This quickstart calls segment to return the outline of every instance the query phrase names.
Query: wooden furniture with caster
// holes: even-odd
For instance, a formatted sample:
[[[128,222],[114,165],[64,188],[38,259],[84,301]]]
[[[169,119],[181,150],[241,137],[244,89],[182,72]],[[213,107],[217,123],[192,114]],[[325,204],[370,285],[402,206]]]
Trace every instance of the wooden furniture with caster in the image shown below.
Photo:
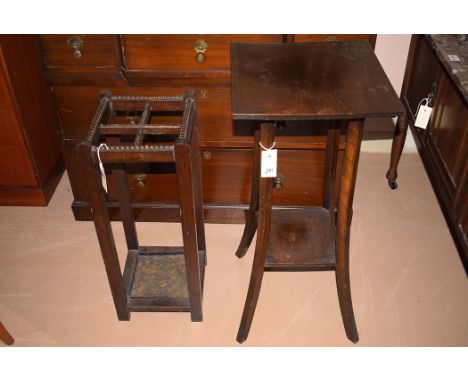
[[[60,122],[60,136],[62,140],[62,149],[73,196],[72,210],[77,220],[92,220],[86,182],[75,147],[86,133],[95,112],[95,95],[106,88],[114,94],[143,95],[178,95],[192,89],[196,91],[197,110],[199,123],[199,138],[202,161],[205,221],[213,223],[244,223],[244,214],[249,202],[249,186],[251,182],[251,164],[253,156],[253,129],[250,123],[234,127],[231,110],[230,42],[273,43],[349,40],[361,39],[375,46],[377,36],[370,34],[299,34],[295,35],[273,34],[253,34],[101,35],[86,34],[50,35],[35,35],[45,69],[45,75],[50,82]],[[323,177],[313,176],[321,169],[325,156],[325,142],[319,134],[309,134],[309,128],[299,127],[294,131],[288,126],[288,135],[277,134],[277,146],[289,148],[288,155],[290,159],[283,168],[273,195],[273,205],[303,206],[322,204]],[[147,166],[139,169],[139,175],[128,178],[134,206],[141,212],[137,217],[137,221],[179,221],[175,176]],[[389,118],[366,119],[364,138],[391,138],[394,127]],[[118,220],[117,194],[110,188],[108,196],[108,209],[111,220]],[[312,168],[307,180],[312,187],[305,190],[303,181],[294,181],[294,175],[306,164]],[[337,171],[341,172],[341,154]],[[319,126],[313,126],[317,130],[324,130]],[[314,148],[312,154],[306,148]]]
[[[452,236],[465,270],[468,276],[468,86],[466,64],[468,60],[468,42],[459,35],[445,35],[413,35],[411,40],[401,98],[409,117],[411,129],[420,155]],[[425,98],[429,99],[429,103],[433,111],[426,129],[414,126],[419,103]],[[461,61],[451,61],[450,56],[459,57]]]
[[[364,121],[371,117],[400,117],[401,128],[396,135],[398,139],[392,152],[392,165],[388,180],[396,181],[396,167],[400,155],[406,129],[406,120],[403,107],[368,43],[359,41],[343,42],[282,44],[231,44],[232,95],[232,111],[234,120],[251,120],[260,124],[260,133],[255,133],[255,149],[250,206],[247,213],[245,229],[236,256],[244,256],[256,232],[257,236],[251,278],[237,339],[241,343],[246,340],[250,329],[259,295],[264,271],[311,271],[334,270],[342,318],[347,336],[354,343],[358,341],[358,336],[351,298],[349,270],[349,247],[352,206]],[[304,208],[272,208],[272,178],[260,177],[261,151],[272,147],[275,142],[275,130],[287,130],[289,121],[300,122],[320,120],[327,126],[323,205]],[[340,182],[337,182],[337,166],[341,130],[348,131]],[[278,150],[278,172],[283,165],[282,156],[288,150]],[[304,166],[300,176],[307,174],[308,168]]]
[[[0,206],[47,206],[65,170],[60,145],[60,139],[58,135],[59,122],[51,88],[44,75],[44,68],[36,40],[33,36],[23,35],[0,35]]]
[[[87,136],[80,145],[80,150],[83,166],[87,174],[89,196],[96,230],[119,320],[130,320],[130,311],[190,311],[192,321],[202,321],[202,297],[206,256],[202,195],[200,156],[197,131],[198,126],[194,93],[186,93],[184,97],[175,96],[165,97],[113,96],[107,93],[102,97]],[[131,165],[137,163],[164,165],[167,171],[175,171],[177,179],[177,190],[180,208],[180,219],[182,227],[183,247],[140,246],[135,225],[135,213],[128,187],[127,174],[131,172]],[[104,168],[111,172],[109,187],[114,187],[118,198],[121,219],[123,223],[128,250],[125,272],[121,273],[107,208],[108,197],[102,180]],[[124,123],[131,114],[133,123]]]

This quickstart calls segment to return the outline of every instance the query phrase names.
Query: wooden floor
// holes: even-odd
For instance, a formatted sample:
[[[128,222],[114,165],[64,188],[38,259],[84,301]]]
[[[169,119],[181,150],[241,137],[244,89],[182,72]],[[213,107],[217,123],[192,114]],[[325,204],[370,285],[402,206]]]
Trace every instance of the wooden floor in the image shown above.
[[[118,322],[93,226],[91,222],[74,222],[70,208],[72,197],[68,180],[65,175],[47,208],[0,207],[0,319],[14,337],[16,346],[303,346],[435,346],[468,345],[468,281],[418,154],[403,154],[399,172],[399,189],[394,191],[389,190],[385,177],[389,154],[362,153],[358,175],[351,238],[351,289],[360,341],[353,345],[346,339],[341,320],[333,272],[269,272],[265,274],[261,293],[249,338],[243,345],[239,345],[235,339],[247,290],[253,254],[253,247],[242,260],[234,256],[242,231],[242,225],[206,225],[208,265],[206,271],[203,323],[191,323],[189,313],[133,313],[129,322]],[[141,245],[181,245],[180,225],[161,223],[137,223]],[[121,225],[113,223],[123,270],[126,253],[125,241]]]

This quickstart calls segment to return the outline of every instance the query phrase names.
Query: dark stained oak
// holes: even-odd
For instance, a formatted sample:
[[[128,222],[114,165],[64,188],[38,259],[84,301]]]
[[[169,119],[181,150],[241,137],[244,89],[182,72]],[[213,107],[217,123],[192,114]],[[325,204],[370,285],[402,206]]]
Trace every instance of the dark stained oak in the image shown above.
[[[69,34],[31,36],[40,48],[39,57],[44,62],[45,74],[54,92],[56,108],[60,119],[60,135],[63,139],[63,151],[74,198],[73,211],[77,220],[90,219],[89,200],[86,195],[82,170],[76,163],[76,143],[86,132],[96,109],[97,95],[105,89],[113,94],[146,95],[158,94],[171,95],[181,94],[195,89],[199,121],[200,146],[211,158],[202,157],[204,191],[207,214],[217,222],[231,222],[234,215],[243,219],[245,205],[248,204],[250,171],[255,126],[247,121],[233,122],[231,112],[231,87],[230,42],[267,42],[345,40],[355,39],[368,40],[371,46],[375,46],[376,35],[359,34],[243,35],[115,35]],[[321,121],[302,121],[300,123],[275,132],[279,147],[297,150],[288,154],[291,159],[284,170],[280,170],[283,177],[283,190],[274,190],[274,203],[286,205],[320,204],[323,184],[321,176],[327,133]],[[146,177],[144,188],[137,187],[133,174],[127,178],[132,195],[144,210],[135,216],[137,220],[145,219],[154,221],[175,215],[171,212],[160,215],[162,210],[168,211],[164,204],[175,201],[175,176],[158,174],[153,165],[142,170]],[[367,120],[365,130],[375,139],[393,129],[386,118]],[[314,191],[307,189],[295,180],[295,174],[306,164],[311,167],[311,174],[304,184],[312,182]],[[209,45],[203,63],[197,63],[193,43],[198,39],[204,39]],[[67,44],[71,37],[79,37],[84,44],[79,58],[73,58],[73,49]],[[338,178],[347,133],[343,130],[337,174]],[[109,205],[112,218],[116,218],[115,207],[115,189]],[[314,154],[300,153],[305,148],[314,149]],[[235,162],[235,168],[229,164]]]
[[[245,44],[237,43],[231,45],[232,103],[233,119],[260,120],[331,119],[345,119],[379,117],[391,117],[403,114],[404,110],[392,86],[368,42],[357,40],[354,41],[282,44]]]
[[[242,258],[246,253],[256,232],[257,226],[258,202],[259,173],[260,163],[260,130],[255,130],[254,151],[253,170],[251,184],[249,209],[246,211],[245,224],[244,230],[241,241],[236,252],[237,258]]]
[[[296,34],[291,36],[293,37],[290,42],[314,42],[327,41],[329,42],[347,40],[367,40],[371,44],[372,48],[375,48],[376,39],[377,35],[367,34]]]
[[[100,173],[96,161],[96,156],[92,151],[91,143],[87,142],[83,142],[80,147],[83,168],[86,173],[87,185],[93,219],[104,263],[115,306],[119,320],[129,321],[130,317],[130,313],[127,308],[126,294],[114,239],[106,205],[107,199],[106,193],[100,181]]]
[[[349,122],[348,142],[345,152],[344,164],[341,182],[341,186],[338,198],[338,207],[336,231],[336,267],[335,274],[342,318],[346,333],[348,338],[355,344],[358,340],[358,335],[352,306],[349,273],[349,252],[350,230],[353,211],[352,206],[356,179],[363,128],[363,120]]]
[[[236,339],[240,343],[244,342],[247,338],[252,322],[259,296],[263,275],[269,237],[271,214],[272,183],[271,178],[263,178],[259,177],[258,197],[257,238],[256,241],[255,252],[250,281],[241,321]],[[272,123],[262,123],[260,130],[260,138],[259,142],[265,147],[270,147],[274,141],[274,127]]]
[[[391,189],[395,189],[399,186],[396,181],[397,177],[397,171],[398,165],[403,149],[405,143],[408,126],[408,118],[406,114],[398,116],[394,137],[392,144],[390,166],[388,171],[386,175],[389,185]]]
[[[81,163],[87,173],[89,199],[96,230],[114,302],[119,320],[129,320],[131,311],[190,311],[192,321],[202,321],[202,298],[205,266],[207,262],[203,214],[202,187],[195,98],[194,93],[190,92],[183,97],[145,97],[113,96],[107,92],[102,97],[87,134],[79,146]],[[177,187],[178,203],[176,208],[182,225],[183,247],[143,247],[139,245],[135,223],[135,213],[129,186],[126,168],[136,164],[150,165],[158,162],[171,163],[175,173]],[[116,202],[124,228],[128,251],[124,272],[121,271],[108,211],[108,199],[110,188],[105,189],[100,167],[104,164],[111,168],[112,178],[117,198]],[[164,140],[164,134],[154,134],[158,126],[167,134],[167,125],[150,123],[154,113],[166,113],[165,103],[171,113],[176,112],[179,122],[176,136],[170,131],[169,140]],[[123,128],[131,137],[127,137],[114,130],[121,109],[125,110],[125,101],[128,101],[130,111],[137,110],[138,104],[141,113],[137,123],[129,123]],[[114,133],[106,132],[108,124]],[[161,139],[154,141],[155,136]]]
[[[128,185],[126,173],[124,165],[118,163],[112,171],[113,177],[115,182],[120,208],[121,217],[124,228],[128,250],[137,250],[139,246],[134,216],[131,204],[131,197],[128,189]]]
[[[388,176],[396,180],[396,169],[405,138],[407,122],[403,107],[368,43],[364,41],[349,42],[260,44],[231,44],[232,95],[232,116],[234,120],[246,120],[260,123],[260,140],[264,147],[271,147],[277,130],[287,135],[291,120],[296,122],[320,120],[327,133],[323,172],[322,206],[313,208],[279,209],[272,211],[272,179],[259,177],[259,152],[254,157],[250,204],[245,227],[236,256],[241,257],[246,253],[256,229],[257,237],[249,287],[236,340],[242,344],[248,337],[259,296],[264,271],[309,271],[334,270],[342,318],[347,337],[355,344],[359,339],[352,304],[349,271],[349,247],[352,205],[365,118],[399,116],[399,126],[393,143],[391,166]],[[347,134],[342,170],[338,172],[341,130]],[[311,170],[305,163],[295,176],[302,181]],[[282,155],[289,150],[279,150],[277,167],[281,169]],[[341,175],[337,182],[337,173]]]
[[[330,206],[335,207],[336,203],[335,196],[335,191],[337,164],[341,130],[341,121],[332,121],[328,133],[327,146],[325,162],[325,168],[323,194],[323,206],[330,210]]]
[[[332,235],[329,229],[330,219],[330,213],[328,209],[321,207],[314,207],[310,208],[282,209],[272,211],[269,241],[265,266],[265,271],[300,271],[323,270],[335,270],[335,252],[334,231]]]

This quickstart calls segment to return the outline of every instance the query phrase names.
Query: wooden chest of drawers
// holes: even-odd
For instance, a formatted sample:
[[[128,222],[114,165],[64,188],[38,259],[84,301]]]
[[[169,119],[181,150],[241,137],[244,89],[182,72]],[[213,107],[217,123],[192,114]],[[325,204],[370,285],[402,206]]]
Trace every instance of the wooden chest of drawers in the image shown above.
[[[53,99],[46,81],[43,76],[43,66],[39,56],[39,50],[32,37],[23,35],[12,36],[0,35],[0,205],[33,206],[44,206],[48,204],[64,171],[64,164],[60,154],[60,144],[57,135],[58,120],[55,114]]]
[[[191,89],[196,91],[202,161],[205,213],[208,222],[241,222],[248,199],[253,149],[253,125],[248,123],[233,123],[231,117],[230,42],[281,42],[294,41],[295,35],[50,35],[38,35],[48,76],[52,86],[60,119],[64,156],[74,195],[73,210],[77,219],[89,219],[88,200],[75,147],[88,129],[97,106],[99,93],[106,89],[117,95],[179,95]],[[322,203],[322,179],[325,154],[325,131],[319,123],[297,124],[289,129],[287,136],[278,131],[277,142],[279,147],[288,149],[280,153],[279,175],[273,200],[275,205],[312,205]],[[141,220],[153,220],[170,221],[178,219],[173,169],[150,166],[132,166],[129,170],[129,182],[137,218]],[[375,44],[375,35],[297,35],[297,41],[309,41],[360,38]],[[114,191],[110,185],[110,210],[112,218],[118,218]],[[303,164],[308,163],[308,172],[304,175]]]
[[[468,109],[466,95],[461,93],[456,77],[462,71],[449,70],[443,65],[452,62],[444,57],[440,49],[446,46],[459,47],[461,52],[463,45],[458,43],[454,36],[446,35],[437,37],[446,41],[439,45],[432,37],[420,35],[413,35],[410,48],[401,98],[405,105],[413,123],[410,124],[420,154],[441,207],[467,273],[468,275]],[[420,101],[426,97],[431,97],[433,110],[431,118],[425,130],[413,126]],[[456,51],[449,50],[453,54],[459,53]]]

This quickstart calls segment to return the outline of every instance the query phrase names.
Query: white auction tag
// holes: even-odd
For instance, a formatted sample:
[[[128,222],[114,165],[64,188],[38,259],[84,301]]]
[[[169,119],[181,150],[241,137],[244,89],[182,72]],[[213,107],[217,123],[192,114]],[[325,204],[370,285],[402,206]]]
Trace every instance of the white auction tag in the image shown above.
[[[416,127],[423,128],[421,129],[426,129],[432,112],[432,108],[426,105],[421,105],[417,113],[416,119],[414,125]]]
[[[275,149],[270,149],[261,152],[261,177],[264,178],[276,177],[277,171],[277,150]]]

